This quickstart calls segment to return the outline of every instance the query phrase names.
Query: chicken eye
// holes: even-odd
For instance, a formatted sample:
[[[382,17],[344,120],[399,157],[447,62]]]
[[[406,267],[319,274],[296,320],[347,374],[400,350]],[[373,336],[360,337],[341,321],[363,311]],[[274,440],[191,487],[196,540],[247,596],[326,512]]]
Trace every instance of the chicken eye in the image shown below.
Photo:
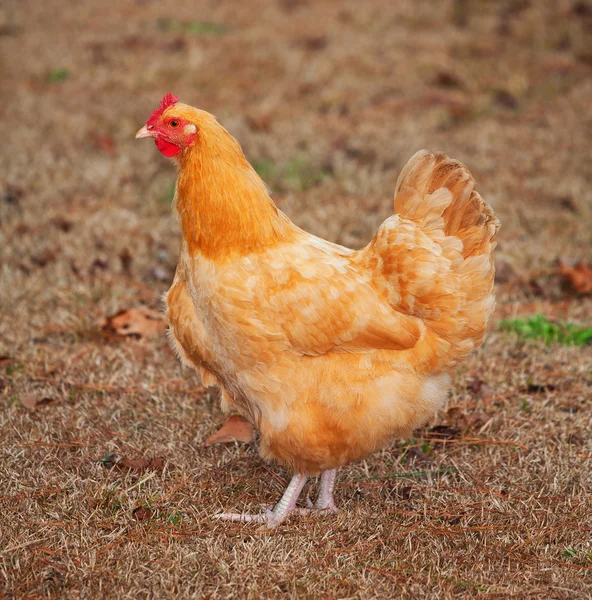
[[[177,127],[179,124],[179,122],[175,120],[173,120],[170,122],[170,126],[173,127]]]

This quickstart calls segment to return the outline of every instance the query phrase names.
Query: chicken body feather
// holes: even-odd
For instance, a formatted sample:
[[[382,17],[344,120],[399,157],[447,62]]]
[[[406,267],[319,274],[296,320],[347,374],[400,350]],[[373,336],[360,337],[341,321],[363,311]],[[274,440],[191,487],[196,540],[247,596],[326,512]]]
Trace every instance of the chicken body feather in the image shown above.
[[[420,150],[407,164],[397,182],[393,216],[386,220],[368,246],[356,252],[303,232],[275,207],[262,181],[247,162],[237,142],[209,114],[178,103],[165,111],[197,126],[196,140],[177,155],[179,170],[175,202],[183,234],[179,264],[166,300],[172,345],[183,360],[200,371],[205,384],[221,386],[223,403],[251,419],[261,431],[261,454],[303,475],[316,474],[365,457],[424,423],[444,403],[449,387],[448,371],[481,343],[493,306],[493,241],[499,224],[490,208],[474,190],[473,180],[465,166],[442,155]]]
[[[261,433],[261,453],[301,473],[313,474],[363,458],[397,436],[404,436],[431,416],[447,395],[448,376],[416,369],[434,350],[428,339],[438,348],[437,339],[428,332],[420,320],[393,311],[372,283],[372,273],[359,267],[356,254],[303,234],[303,239],[260,253],[220,264],[202,257],[184,255],[167,298],[168,316],[176,342],[189,363],[199,365],[206,373],[205,380],[223,386],[229,402],[257,425]]]

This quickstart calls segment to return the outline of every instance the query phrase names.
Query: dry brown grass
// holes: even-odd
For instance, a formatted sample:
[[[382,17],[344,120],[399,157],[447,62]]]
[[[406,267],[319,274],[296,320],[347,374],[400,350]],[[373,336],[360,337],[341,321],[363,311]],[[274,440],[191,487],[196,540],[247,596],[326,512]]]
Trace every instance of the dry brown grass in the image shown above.
[[[590,3],[468,0],[468,27],[454,25],[452,2],[315,2],[296,0],[202,3],[131,1],[112,3],[20,0],[0,7],[3,107],[0,206],[0,428],[0,598],[29,598],[556,598],[592,598],[591,349],[525,343],[493,327],[486,344],[457,374],[449,408],[433,422],[459,429],[444,445],[425,431],[341,472],[336,497],[342,513],[325,519],[294,518],[271,534],[210,519],[220,509],[252,509],[278,498],[289,474],[261,462],[254,446],[201,447],[222,418],[215,397],[175,360],[164,339],[124,342],[103,337],[96,325],[103,316],[142,303],[156,307],[174,268],[179,236],[168,206],[173,166],[133,136],[166,90],[217,114],[272,182],[279,205],[303,227],[342,243],[361,246],[388,214],[396,175],[408,157],[421,146],[443,151],[466,162],[503,223],[498,256],[520,276],[499,287],[499,317],[538,310],[591,324],[592,302],[565,296],[550,274],[556,258],[591,260],[592,223]],[[109,452],[129,459],[164,457],[164,468],[109,469]],[[30,393],[51,400],[31,411],[20,401]],[[223,26],[199,29],[196,21]]]

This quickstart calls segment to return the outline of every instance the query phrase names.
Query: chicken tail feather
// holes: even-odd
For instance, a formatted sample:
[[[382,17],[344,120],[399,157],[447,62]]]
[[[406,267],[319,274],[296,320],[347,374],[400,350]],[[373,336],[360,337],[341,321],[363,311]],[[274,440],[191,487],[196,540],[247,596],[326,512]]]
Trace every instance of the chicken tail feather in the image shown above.
[[[394,203],[395,215],[385,222],[369,245],[360,252],[360,260],[374,272],[374,283],[383,293],[393,309],[421,319],[430,331],[446,343],[444,353],[438,360],[441,367],[446,369],[465,359],[470,352],[482,343],[488,321],[494,307],[493,287],[494,275],[493,251],[499,223],[491,208],[474,189],[474,180],[465,166],[441,153],[433,153],[423,150],[412,156],[398,178]]]
[[[481,255],[490,255],[495,246],[494,237],[500,225],[491,208],[474,189],[474,179],[466,167],[461,163],[451,159],[443,153],[432,153],[426,150],[420,150],[410,159],[400,174],[397,182],[394,203],[395,213],[414,221],[425,231],[441,230],[446,236],[453,236],[463,243],[462,254],[463,258]]]

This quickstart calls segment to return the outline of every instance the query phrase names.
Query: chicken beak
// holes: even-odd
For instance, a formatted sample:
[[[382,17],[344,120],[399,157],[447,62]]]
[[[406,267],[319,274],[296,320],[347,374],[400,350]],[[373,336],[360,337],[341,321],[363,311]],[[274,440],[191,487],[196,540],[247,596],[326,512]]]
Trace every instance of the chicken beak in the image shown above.
[[[136,139],[140,139],[150,137],[156,137],[157,133],[153,130],[155,129],[149,130],[147,126],[144,126],[137,132],[135,137]]]

